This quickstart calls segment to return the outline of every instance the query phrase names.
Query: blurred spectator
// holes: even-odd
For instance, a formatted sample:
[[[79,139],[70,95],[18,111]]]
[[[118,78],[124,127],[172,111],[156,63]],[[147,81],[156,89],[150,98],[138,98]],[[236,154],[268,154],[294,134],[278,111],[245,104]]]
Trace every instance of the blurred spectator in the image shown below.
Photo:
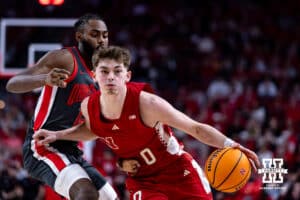
[[[270,77],[267,77],[261,81],[258,85],[258,87],[257,92],[259,97],[264,98],[272,98],[276,97],[278,93],[278,89],[276,85],[271,79]]]
[[[232,91],[231,87],[230,87],[229,83],[222,78],[220,77],[218,77],[212,81],[208,87],[207,92],[208,98],[212,99],[213,100],[227,99],[231,93]]]

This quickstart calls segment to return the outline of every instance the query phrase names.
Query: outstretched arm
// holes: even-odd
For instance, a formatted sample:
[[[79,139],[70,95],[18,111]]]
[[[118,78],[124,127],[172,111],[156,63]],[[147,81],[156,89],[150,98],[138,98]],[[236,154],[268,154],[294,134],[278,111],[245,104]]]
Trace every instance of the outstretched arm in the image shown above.
[[[213,127],[207,124],[197,122],[175,108],[170,104],[166,101],[158,96],[146,92],[142,92],[140,96],[140,105],[141,115],[144,123],[153,128],[158,121],[180,130],[192,136],[198,140],[206,144],[219,148],[223,148],[227,137],[219,131]]]
[[[58,131],[53,131],[42,129],[39,130],[34,133],[33,138],[37,141],[39,145],[46,145],[50,143],[54,142],[57,140],[64,140],[79,141],[83,141],[92,140],[97,138],[97,136],[92,133],[86,126],[85,123],[70,127],[72,128],[70,128]]]
[[[41,145],[45,145],[53,142],[57,140],[64,140],[81,141],[92,140],[98,138],[95,134],[90,131],[90,125],[87,107],[88,101],[88,97],[82,101],[81,106],[81,112],[84,118],[84,123],[77,125],[67,129],[56,131],[51,131],[43,129],[38,130],[34,133],[33,138]]]
[[[142,118],[145,124],[153,128],[158,121],[180,130],[192,136],[198,140],[204,143],[218,148],[229,147],[233,147],[238,148],[244,152],[255,164],[253,166],[255,170],[260,164],[259,160],[256,154],[252,151],[240,145],[224,135],[219,131],[213,127],[207,124],[200,123],[192,119],[183,113],[176,109],[165,100],[155,95],[146,92],[142,92],[140,96],[140,109]]]
[[[66,87],[66,83],[65,81],[69,76],[73,70],[73,59],[71,54],[67,49],[57,50],[51,51],[41,58],[36,64],[11,78],[8,82],[6,86],[7,91],[15,93],[22,93],[32,91],[32,90],[46,85],[62,87]]]

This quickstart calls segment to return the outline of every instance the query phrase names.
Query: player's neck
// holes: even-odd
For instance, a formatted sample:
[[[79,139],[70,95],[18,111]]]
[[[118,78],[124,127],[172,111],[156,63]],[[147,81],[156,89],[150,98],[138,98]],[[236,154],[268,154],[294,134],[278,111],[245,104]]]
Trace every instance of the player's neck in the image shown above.
[[[93,68],[91,60],[91,56],[88,55],[84,53],[81,53],[82,57],[83,58],[86,65],[91,71]]]
[[[121,115],[126,97],[127,88],[125,86],[124,90],[119,91],[119,93],[115,95],[107,94],[101,94],[100,99],[101,112],[105,118],[112,119],[119,119]]]
[[[92,54],[86,51],[83,47],[79,45],[78,48],[80,52],[80,54],[84,61],[87,67],[91,70],[93,69],[91,59],[92,61]]]

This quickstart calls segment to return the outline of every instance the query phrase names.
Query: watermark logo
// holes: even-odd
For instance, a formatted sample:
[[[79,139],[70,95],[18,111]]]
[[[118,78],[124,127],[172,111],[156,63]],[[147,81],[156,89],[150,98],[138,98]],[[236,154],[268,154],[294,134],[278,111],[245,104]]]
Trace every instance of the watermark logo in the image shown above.
[[[272,158],[274,159],[269,158],[265,158],[263,159],[262,160],[263,167],[262,169],[258,169],[258,174],[263,174],[262,181],[262,182],[267,185],[263,188],[266,189],[281,189],[280,184],[284,183],[283,182],[283,174],[288,174],[288,169],[284,169],[283,166],[283,159],[281,158]]]

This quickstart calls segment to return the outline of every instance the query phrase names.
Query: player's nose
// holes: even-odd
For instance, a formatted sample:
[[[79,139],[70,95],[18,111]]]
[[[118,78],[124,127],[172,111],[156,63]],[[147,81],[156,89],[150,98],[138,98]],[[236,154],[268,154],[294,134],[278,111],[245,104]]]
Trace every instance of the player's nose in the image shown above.
[[[99,46],[103,47],[105,42],[105,38],[103,36],[99,36],[97,39],[97,44],[98,42]]]
[[[109,80],[113,80],[114,78],[114,74],[111,70],[111,72],[109,72],[108,77]]]

